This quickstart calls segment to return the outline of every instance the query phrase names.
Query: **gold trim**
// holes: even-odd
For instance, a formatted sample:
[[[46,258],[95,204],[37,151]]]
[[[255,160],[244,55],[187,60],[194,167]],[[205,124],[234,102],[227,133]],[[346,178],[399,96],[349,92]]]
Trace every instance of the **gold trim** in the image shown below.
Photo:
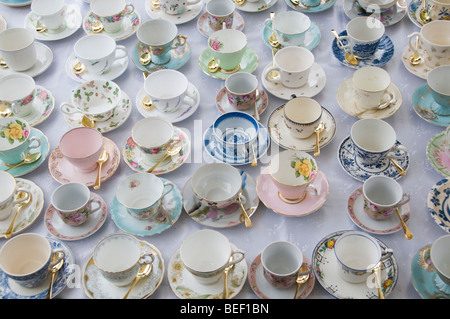
[[[307,192],[302,196],[294,199],[290,199],[286,198],[278,191],[278,197],[284,202],[288,204],[297,204],[301,202],[306,198],[307,194]]]

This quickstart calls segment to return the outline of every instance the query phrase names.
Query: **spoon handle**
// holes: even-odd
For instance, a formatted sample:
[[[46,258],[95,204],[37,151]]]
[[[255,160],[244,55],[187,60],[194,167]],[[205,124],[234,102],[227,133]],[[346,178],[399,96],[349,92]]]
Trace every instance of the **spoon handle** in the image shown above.
[[[395,209],[397,214],[399,218],[403,229],[405,234],[405,237],[409,240],[413,238],[413,236],[411,232],[404,221],[402,217],[398,208],[396,207]]]
[[[153,166],[148,170],[147,171],[148,173],[152,173],[154,169],[164,161],[169,155],[170,154],[165,154],[165,156],[161,159]]]
[[[46,297],[46,299],[52,299],[53,287],[54,280],[56,272],[54,271],[52,271],[51,278],[48,291]]]
[[[12,236],[13,230],[17,216],[18,216],[20,211],[20,207],[18,208],[17,208],[16,212],[12,221],[10,225],[4,235],[5,238],[10,238]]]
[[[252,227],[252,223],[245,209],[245,208],[242,203],[241,199],[238,196],[238,200],[242,211],[243,217],[244,215],[245,226],[248,228]]]
[[[101,181],[101,172],[102,164],[104,163],[100,162],[98,165],[97,177],[95,182],[94,189],[96,190],[100,189]]]
[[[22,161],[22,162],[19,163],[15,165],[13,165],[9,167],[5,170],[4,171],[6,172],[14,168],[20,167],[21,166],[25,164],[26,163]]]
[[[398,171],[400,175],[404,176],[406,173],[406,172],[395,160],[391,159],[392,164],[395,166]]]
[[[129,295],[136,284],[138,282],[139,278],[140,277],[136,277],[133,282],[131,286],[123,298],[123,299],[127,299],[129,296]]]
[[[316,142],[314,156],[316,156],[316,157],[320,155],[319,139],[319,133],[320,132],[316,131]]]

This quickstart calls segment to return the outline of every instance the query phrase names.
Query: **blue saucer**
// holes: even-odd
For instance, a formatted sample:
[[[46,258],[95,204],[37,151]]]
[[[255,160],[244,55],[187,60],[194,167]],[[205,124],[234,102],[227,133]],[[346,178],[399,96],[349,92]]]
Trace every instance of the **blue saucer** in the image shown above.
[[[426,83],[420,86],[413,92],[412,97],[412,105],[414,110],[421,118],[430,123],[440,126],[446,126],[450,125],[450,113],[443,107],[434,100],[432,96],[429,88]]]
[[[427,201],[428,211],[434,220],[442,229],[448,233],[450,233],[450,210],[448,205],[450,200],[450,185],[449,180],[445,178],[436,183],[431,189],[428,194]]]
[[[311,51],[313,49],[318,45],[321,39],[321,34],[320,30],[318,26],[315,22],[311,21],[311,25],[309,29],[307,30],[305,34],[305,38],[303,44],[301,44],[301,46],[306,48]],[[263,40],[266,45],[270,48],[272,48],[272,45],[270,44],[268,39],[269,39],[273,31],[269,28],[272,26],[272,22],[268,21],[268,26],[264,26],[263,33]],[[278,50],[284,47],[281,44],[278,48]]]
[[[371,66],[380,67],[386,64],[393,57],[394,51],[394,45],[390,38],[385,34],[381,38],[378,49],[374,54],[372,58],[359,60],[358,66],[352,65],[348,63],[345,59],[345,51],[337,46],[337,39],[335,38],[332,43],[332,49],[334,56],[338,59],[340,63],[346,66],[356,69],[366,66]],[[338,35],[341,36],[347,36],[347,31],[345,30]],[[346,44],[345,39],[342,43]]]
[[[293,4],[290,0],[285,0],[285,3],[290,7],[295,10],[306,13],[310,13],[321,12],[330,8],[335,4],[336,0],[322,0],[320,4],[316,6],[312,7],[313,6],[307,7],[301,4],[297,5]]]

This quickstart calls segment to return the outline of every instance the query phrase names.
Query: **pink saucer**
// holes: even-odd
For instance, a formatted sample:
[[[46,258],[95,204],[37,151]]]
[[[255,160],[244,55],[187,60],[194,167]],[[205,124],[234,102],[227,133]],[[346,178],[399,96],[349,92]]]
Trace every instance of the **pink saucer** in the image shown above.
[[[72,165],[65,158],[62,154],[58,146],[56,146],[49,156],[48,166],[51,176],[58,182],[62,184],[70,182],[79,182],[84,184],[89,187],[94,185],[97,175],[97,169],[87,173],[76,171]],[[116,144],[110,139],[103,137],[106,150],[109,154],[109,157],[106,163],[102,165],[101,176],[101,182],[103,182],[110,178],[115,172],[119,166],[120,162],[120,151]]]
[[[269,174],[269,167],[266,167],[258,178],[257,181],[257,192],[260,199],[266,207],[281,215],[292,217],[304,216],[312,213],[318,210],[325,202],[329,193],[329,183],[324,173],[319,170],[314,182],[319,194],[315,196],[308,194],[302,202],[295,204],[289,204],[281,200],[278,195],[278,191]]]

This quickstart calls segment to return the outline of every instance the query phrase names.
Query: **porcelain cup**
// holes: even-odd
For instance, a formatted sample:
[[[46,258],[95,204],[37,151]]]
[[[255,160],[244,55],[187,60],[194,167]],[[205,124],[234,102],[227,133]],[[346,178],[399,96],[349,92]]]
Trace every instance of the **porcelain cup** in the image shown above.
[[[35,37],[33,31],[23,28],[10,28],[0,32],[0,56],[10,69],[19,72],[29,70],[35,65],[37,60],[35,44]]]
[[[239,72],[230,75],[225,81],[225,87],[229,103],[235,108],[239,110],[244,110],[249,108],[253,106],[256,102],[257,98],[258,82],[257,78],[253,74],[246,72]]]
[[[200,284],[207,285],[213,284],[223,277],[223,272],[226,267],[230,265],[235,264],[243,260],[245,256],[245,252],[241,250],[233,248],[227,237],[218,231],[207,229],[203,229],[190,234],[182,243],[180,249],[180,257],[185,267]]]
[[[49,269],[65,257],[64,251],[60,248],[53,249],[47,238],[37,233],[24,233],[13,237],[4,244],[0,251],[0,267],[7,277],[16,282],[17,284],[26,288],[33,288],[38,286],[44,282],[50,272]]]
[[[126,14],[130,14],[134,11],[134,7],[132,3],[128,3],[124,0],[91,0],[90,7],[91,11],[95,14],[96,18],[102,23],[105,32],[111,33],[118,32],[121,28],[123,24],[123,19]]]
[[[437,67],[430,71],[427,78],[427,83],[431,94],[436,103],[446,109],[446,113],[450,112],[450,83],[449,79],[450,71],[450,65],[443,66]]]
[[[212,30],[217,31],[222,29],[224,24],[227,29],[231,29],[233,24],[233,18],[235,9],[235,5],[233,1],[229,0],[212,0],[206,3],[205,10],[207,14],[207,22],[209,26]]]
[[[279,13],[277,13],[273,19],[268,19],[264,22],[266,27],[274,32],[276,36],[278,41],[283,47],[292,46],[301,46],[304,42],[306,33],[309,29],[311,25],[311,22],[309,17],[302,13],[297,11],[286,11]]]
[[[187,10],[189,10],[195,5],[201,2],[201,0],[159,0],[159,6],[161,10],[167,14],[173,15],[177,15],[181,14]]]
[[[416,12],[421,12],[425,7],[425,2],[428,6],[428,10],[427,11],[432,21],[441,20],[448,20],[450,17],[450,1],[448,0],[430,0],[426,2],[422,1]]]
[[[0,118],[0,159],[4,162],[10,164],[16,164],[22,162],[30,152],[32,150],[40,148],[41,144],[39,137],[31,136],[31,127],[27,122],[17,117]]]
[[[28,199],[30,195],[30,192],[24,189],[18,187],[15,178],[10,174],[8,172],[0,171],[0,189],[2,190],[0,193],[0,220],[5,220],[10,216],[16,205]],[[25,196],[20,198],[17,195],[21,192],[25,193]]]
[[[12,73],[14,74],[9,74],[0,79],[0,103],[4,106],[12,110],[13,114],[24,117],[32,113],[35,108],[33,104],[35,93],[35,82],[33,78],[26,74],[20,73]]]
[[[367,12],[370,13],[382,13],[387,11],[392,8],[395,4],[397,0],[358,0],[359,5]]]
[[[436,274],[435,282],[441,291],[445,291],[447,294],[450,290],[450,267],[449,263],[450,257],[450,250],[448,249],[450,246],[450,235],[445,235],[438,238],[432,243],[430,251],[430,255],[431,261],[436,270],[437,276]]]
[[[300,97],[294,96],[287,102],[283,108],[284,122],[289,132],[293,137],[301,139],[307,138],[313,134],[315,130],[319,125],[322,117],[322,108],[320,104],[312,98]]]
[[[66,6],[65,4],[65,0],[33,0],[31,4],[31,12],[36,16],[37,20],[37,26],[45,27],[49,33],[56,33],[62,31],[65,27],[65,23],[64,10]]]
[[[315,196],[319,194],[319,191],[314,184],[314,181],[318,173],[318,166],[314,158],[307,153],[302,151],[285,150],[274,155],[271,160],[269,167],[271,178],[278,191],[279,198],[286,203],[291,204],[299,203],[304,200],[307,195]]]
[[[219,66],[222,73],[232,73],[237,72],[240,68],[240,63],[247,47],[247,36],[241,31],[234,29],[222,29],[211,34],[208,39],[208,47],[209,51]]]
[[[268,82],[277,83],[289,88],[299,88],[303,86],[307,83],[310,71],[315,61],[314,55],[306,48],[295,46],[285,47],[276,52],[274,59],[274,66],[267,68],[263,75]],[[274,71],[279,75],[275,77],[271,76]]]
[[[94,263],[104,278],[113,284],[120,287],[127,286],[135,279],[140,267],[145,264],[152,264],[155,258],[155,256],[150,252],[145,252],[139,240],[133,236],[125,233],[113,233],[102,238],[97,244],[94,249],[93,256]]]

